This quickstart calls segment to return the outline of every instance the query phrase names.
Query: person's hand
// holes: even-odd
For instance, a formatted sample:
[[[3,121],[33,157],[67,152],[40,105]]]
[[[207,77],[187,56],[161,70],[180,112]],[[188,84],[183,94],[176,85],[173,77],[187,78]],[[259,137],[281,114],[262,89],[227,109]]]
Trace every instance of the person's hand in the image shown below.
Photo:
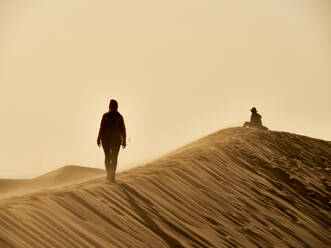
[[[122,148],[125,149],[126,145],[126,141],[124,140],[123,139],[121,146],[122,144]]]
[[[97,140],[97,145],[100,147],[101,144],[100,139],[99,137]]]

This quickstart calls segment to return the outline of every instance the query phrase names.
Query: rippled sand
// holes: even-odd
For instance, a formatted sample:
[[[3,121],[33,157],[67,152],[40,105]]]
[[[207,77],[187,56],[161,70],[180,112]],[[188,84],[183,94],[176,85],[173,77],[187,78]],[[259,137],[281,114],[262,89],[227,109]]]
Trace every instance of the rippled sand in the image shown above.
[[[0,200],[0,247],[62,247],[154,247],[315,247],[319,248],[331,246],[330,218],[331,182],[330,170],[331,152],[331,142],[283,132],[264,131],[242,128],[232,128],[217,132],[184,147],[150,164],[121,173],[116,184],[106,184],[103,176],[92,180],[58,189],[50,189],[20,196]]]

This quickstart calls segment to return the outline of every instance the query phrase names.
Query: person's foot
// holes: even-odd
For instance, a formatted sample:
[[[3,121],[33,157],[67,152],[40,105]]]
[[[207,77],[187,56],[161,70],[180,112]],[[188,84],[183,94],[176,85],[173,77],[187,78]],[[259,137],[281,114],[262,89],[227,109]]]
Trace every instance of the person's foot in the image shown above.
[[[106,178],[105,181],[105,183],[112,184],[116,183],[116,181],[111,179]]]
[[[112,173],[107,171],[107,175],[105,181],[109,183],[115,183],[115,178],[112,174],[111,176]]]
[[[111,173],[110,178],[109,177],[110,182],[115,183],[115,173]]]

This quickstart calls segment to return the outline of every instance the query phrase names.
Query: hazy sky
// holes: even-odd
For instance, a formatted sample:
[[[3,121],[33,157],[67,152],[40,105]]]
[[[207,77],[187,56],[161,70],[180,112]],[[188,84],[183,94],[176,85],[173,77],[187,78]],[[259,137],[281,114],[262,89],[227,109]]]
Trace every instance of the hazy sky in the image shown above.
[[[31,178],[68,164],[81,165],[103,168],[104,155],[102,150],[96,146],[96,139],[102,114],[107,111],[109,100],[113,98],[119,101],[119,110],[125,118],[128,136],[131,140],[126,149],[119,154],[119,170],[125,169],[148,162],[196,139],[223,128],[240,125],[250,117],[249,109],[255,105],[263,117],[264,124],[273,130],[289,131],[331,141],[331,0],[325,0],[115,0],[0,0],[0,111],[1,117],[0,140],[0,178]]]

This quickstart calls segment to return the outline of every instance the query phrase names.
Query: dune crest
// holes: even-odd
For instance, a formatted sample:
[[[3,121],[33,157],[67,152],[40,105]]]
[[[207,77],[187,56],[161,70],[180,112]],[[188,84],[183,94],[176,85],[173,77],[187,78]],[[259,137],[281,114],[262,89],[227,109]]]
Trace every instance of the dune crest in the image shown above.
[[[95,177],[100,176],[105,174],[105,170],[80,166],[67,165],[38,177],[31,179],[0,179],[0,200],[4,198],[23,195],[29,193],[46,189],[51,189],[58,188],[75,183],[79,183]]]
[[[331,247],[330,226],[330,173],[331,142],[283,132],[264,131],[242,128],[231,128],[217,132],[184,147],[150,164],[121,173],[117,184],[106,184],[102,177],[63,189],[46,191],[0,201],[0,247],[166,247],[327,247]]]

